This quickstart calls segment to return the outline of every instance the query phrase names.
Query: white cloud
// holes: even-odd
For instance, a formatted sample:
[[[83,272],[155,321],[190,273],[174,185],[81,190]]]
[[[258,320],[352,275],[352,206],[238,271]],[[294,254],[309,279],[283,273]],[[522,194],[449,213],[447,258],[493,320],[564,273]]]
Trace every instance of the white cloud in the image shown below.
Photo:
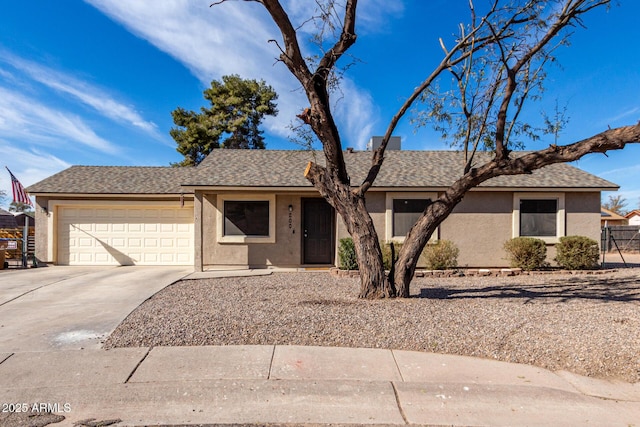
[[[0,50],[2,60],[16,69],[21,71],[37,82],[55,90],[72,96],[84,104],[89,106],[111,120],[128,123],[133,126],[141,129],[154,137],[159,138],[157,127],[154,123],[144,120],[133,108],[115,100],[106,92],[86,82],[77,79],[72,76],[21,58],[5,50]]]
[[[637,119],[640,114],[640,107],[632,107],[614,116],[609,117],[605,119],[600,122],[601,127],[612,125],[610,126],[615,127],[621,120],[632,116]]]
[[[84,0],[121,25],[183,63],[207,87],[211,80],[229,74],[238,74],[244,78],[263,79],[277,90],[279,114],[277,118],[265,120],[267,131],[280,136],[288,136],[287,126],[308,103],[297,82],[282,63],[275,61],[280,52],[274,43],[267,43],[271,39],[280,40],[281,36],[277,28],[261,5],[249,2],[230,2],[210,7],[211,1],[177,0],[123,2],[114,0]],[[340,114],[340,124],[347,137],[344,145],[361,145],[363,130],[369,128],[375,120],[375,109],[371,107],[372,102],[368,93],[352,83],[347,83],[344,90],[357,105],[352,114]],[[403,11],[402,2],[388,2],[381,0],[365,0],[359,7],[361,26],[370,31],[383,27],[384,20],[388,19],[387,12],[397,15]],[[314,2],[290,1],[292,20],[302,23]]]
[[[27,97],[22,94],[0,86],[0,137],[10,138],[16,141],[24,141],[24,143],[45,144],[55,143],[60,144],[70,140],[106,153],[115,153],[119,150],[115,145],[99,136],[78,116],[53,109],[41,103],[37,100]]]
[[[404,1],[374,0],[364,0],[359,3],[358,18],[360,26],[356,30],[362,29],[365,33],[371,33],[381,31],[386,31],[390,16],[399,17],[404,13]]]
[[[336,100],[334,111],[337,121],[344,124],[344,130],[343,137],[349,145],[359,150],[364,150],[368,141],[372,135],[372,131],[374,124],[373,117],[377,116],[377,110],[371,96],[367,93],[358,89],[356,85],[350,80],[345,78],[341,86],[342,94],[338,93],[334,94],[343,98]]]
[[[619,168],[604,171],[598,174],[603,177],[612,176],[626,177],[640,173],[640,165],[635,165],[627,167]]]

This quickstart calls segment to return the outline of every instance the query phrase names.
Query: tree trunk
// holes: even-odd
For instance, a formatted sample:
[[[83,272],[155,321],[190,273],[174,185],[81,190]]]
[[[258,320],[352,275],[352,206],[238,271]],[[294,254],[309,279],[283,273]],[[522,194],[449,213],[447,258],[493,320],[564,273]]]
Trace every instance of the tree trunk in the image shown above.
[[[336,179],[332,179],[327,169],[310,161],[305,171],[304,175],[320,193],[336,210],[342,219],[354,243],[359,270],[361,283],[359,297],[367,299],[394,298],[396,294],[395,286],[386,278],[378,236],[371,217],[366,207],[364,196],[352,191],[348,184],[342,184]]]
[[[359,298],[368,299],[378,299],[395,297],[396,293],[395,288],[386,276],[384,268],[381,249],[373,223],[368,213],[364,212],[368,218],[367,222],[355,224],[351,231],[351,235],[354,242],[359,269],[360,277],[360,287]]]
[[[410,294],[410,285],[420,256],[425,246],[437,228],[450,214],[456,205],[461,201],[468,190],[477,184],[483,178],[473,177],[467,174],[453,185],[441,196],[427,207],[424,213],[410,230],[401,249],[395,264],[394,282],[397,287],[397,297],[408,298]]]
[[[392,298],[396,296],[395,286],[386,276],[378,236],[371,217],[366,208],[364,197],[355,194],[348,189],[343,192],[337,192],[336,196],[330,200],[343,220],[354,242],[360,275],[360,287],[359,298],[370,299]]]
[[[413,278],[419,258],[425,246],[433,232],[444,219],[446,215],[439,220],[434,218],[432,214],[428,214],[421,217],[418,222],[412,229],[405,240],[399,253],[398,258],[395,264],[393,281],[397,286],[397,296],[403,298],[408,298],[410,295],[410,284]],[[424,227],[428,230],[425,232],[416,232],[416,230],[420,230]]]

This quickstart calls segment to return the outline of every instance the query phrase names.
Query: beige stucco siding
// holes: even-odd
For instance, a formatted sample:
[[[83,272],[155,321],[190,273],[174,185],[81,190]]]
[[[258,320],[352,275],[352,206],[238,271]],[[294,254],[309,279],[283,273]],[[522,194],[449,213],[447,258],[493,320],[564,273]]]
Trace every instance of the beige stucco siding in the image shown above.
[[[463,267],[498,267],[507,265],[503,248],[503,244],[512,237],[512,216],[513,192],[469,192],[448,218],[440,225],[440,239],[453,241],[460,250],[458,264]]]
[[[600,194],[596,192],[585,192],[583,193],[567,193],[565,197],[566,211],[567,212],[566,231],[566,236],[577,235],[583,235],[599,242],[600,238]]]
[[[39,263],[52,263],[54,259],[50,259],[48,227],[46,225],[48,222],[48,207],[49,197],[36,197],[35,216],[35,256]]]
[[[265,266],[294,267],[301,265],[301,198],[306,197],[317,197],[317,194],[278,194],[274,197],[276,202],[275,211],[275,243],[233,243],[219,242],[217,236],[217,200],[218,194],[205,194],[203,198],[202,211],[203,220],[202,235],[202,246],[203,268],[210,266],[242,266],[256,267]],[[251,193],[242,193],[243,197],[250,197]],[[293,208],[291,214],[289,210],[289,204]],[[291,227],[289,220],[291,215]]]
[[[272,197],[275,202],[275,240],[269,243],[222,243],[217,241],[217,206],[219,194],[197,192],[193,205],[194,225],[194,266],[198,269],[214,266],[258,267],[263,266],[296,267],[302,265],[302,199],[319,197],[315,192],[279,193]],[[507,266],[506,256],[502,248],[504,243],[513,236],[513,209],[515,196],[513,191],[473,191],[468,193],[462,201],[440,227],[437,238],[454,241],[460,250],[459,265],[465,267],[494,267]],[[600,234],[600,194],[596,192],[574,192],[564,194],[566,235],[583,235],[598,241]],[[68,202],[38,196],[36,202],[36,257],[42,262],[56,262],[57,235],[56,220],[51,218],[55,211],[50,204]],[[388,197],[384,191],[370,191],[366,197],[366,203],[381,240],[385,240],[387,221]],[[339,239],[349,236],[341,218],[336,216],[335,248],[336,262]],[[99,203],[131,203],[135,198],[124,198],[108,202],[104,199],[99,199]],[[555,256],[555,245],[548,244],[548,261],[552,263]],[[253,195],[265,195],[265,192],[227,193],[249,197]],[[84,203],[93,203],[89,198]],[[176,198],[171,203],[180,203]],[[289,205],[293,208],[290,214]]]
[[[384,192],[377,192],[371,191],[366,194],[365,200],[367,208],[371,216],[380,240],[384,240],[385,236],[386,218],[385,219],[386,211],[386,198]]]

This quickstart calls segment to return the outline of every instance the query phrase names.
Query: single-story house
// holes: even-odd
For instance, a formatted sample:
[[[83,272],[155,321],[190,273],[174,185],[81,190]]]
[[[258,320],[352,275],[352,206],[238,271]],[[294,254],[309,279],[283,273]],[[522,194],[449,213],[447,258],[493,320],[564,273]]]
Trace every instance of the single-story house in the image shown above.
[[[608,227],[628,225],[628,221],[625,217],[603,207],[601,207],[601,227]]]
[[[213,150],[199,166],[190,168],[73,166],[29,187],[28,191],[36,197],[36,256],[42,262],[75,265],[131,265],[193,265],[196,270],[227,267],[311,267],[336,265],[339,239],[348,236],[342,221],[302,174],[309,160],[324,163],[322,154],[309,151],[246,150]],[[470,191],[431,238],[452,240],[460,248],[459,265],[473,267],[496,267],[508,265],[502,245],[509,239],[518,236],[536,236],[548,242],[550,260],[555,254],[553,246],[562,235],[585,235],[597,241],[600,237],[600,192],[618,190],[617,185],[567,164],[556,164],[527,175],[497,177]],[[463,167],[462,153],[454,151],[417,151],[389,150],[375,185],[366,193],[366,202],[381,240],[401,241],[427,202],[445,190]],[[352,183],[357,184],[364,178],[371,161],[371,151],[348,151],[344,153]]]
[[[640,210],[634,210],[624,215],[628,222],[628,225],[640,225]]]

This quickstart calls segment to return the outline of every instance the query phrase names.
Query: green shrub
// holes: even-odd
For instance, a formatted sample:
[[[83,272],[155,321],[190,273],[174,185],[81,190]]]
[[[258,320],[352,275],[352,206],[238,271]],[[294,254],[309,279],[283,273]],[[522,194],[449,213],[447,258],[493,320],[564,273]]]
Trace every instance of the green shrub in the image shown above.
[[[572,270],[591,269],[597,267],[599,259],[599,246],[597,241],[584,236],[567,236],[560,238],[560,242],[556,246],[557,253],[555,260],[563,268]]]
[[[448,240],[440,240],[433,244],[428,244],[423,251],[422,256],[428,269],[435,270],[439,270],[452,269],[457,267],[457,258],[459,254],[459,250],[453,242]]]
[[[507,253],[510,262],[510,266],[516,268],[521,268],[524,270],[532,270],[541,268],[545,264],[546,254],[546,245],[543,240],[529,237],[516,237],[505,242],[504,249]]]
[[[385,270],[390,270],[393,262],[398,259],[398,255],[402,247],[402,243],[394,242],[382,242],[380,243],[383,259],[383,263]],[[393,243],[394,249],[394,258],[392,261],[391,253],[391,249],[390,244]]]
[[[358,266],[354,243],[352,238],[340,238],[338,251],[339,261],[339,268],[343,270],[358,270]]]

